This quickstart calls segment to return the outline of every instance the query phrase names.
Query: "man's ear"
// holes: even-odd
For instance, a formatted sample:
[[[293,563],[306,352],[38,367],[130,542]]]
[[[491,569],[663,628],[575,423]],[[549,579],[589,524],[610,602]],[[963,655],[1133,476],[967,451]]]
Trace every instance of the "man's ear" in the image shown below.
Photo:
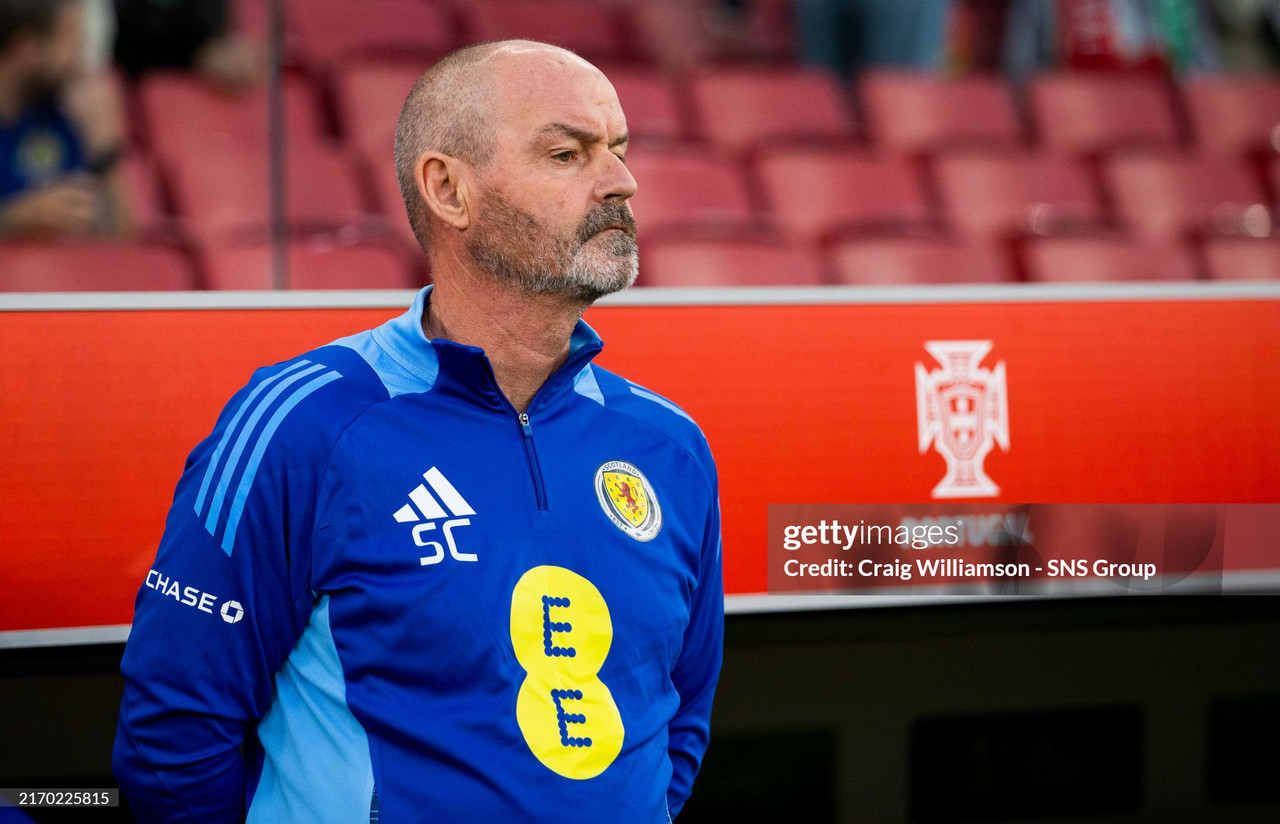
[[[415,166],[415,180],[419,193],[423,198],[428,210],[444,223],[458,230],[464,230],[469,227],[471,216],[470,166],[462,161],[438,152],[426,152],[419,157]]]

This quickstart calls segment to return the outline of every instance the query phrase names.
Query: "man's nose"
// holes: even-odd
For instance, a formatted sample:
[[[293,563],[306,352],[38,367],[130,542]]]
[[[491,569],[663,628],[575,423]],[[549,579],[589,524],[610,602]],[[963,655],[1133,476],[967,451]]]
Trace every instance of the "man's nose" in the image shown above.
[[[612,152],[607,152],[603,162],[605,165],[597,185],[597,199],[601,202],[610,199],[620,199],[624,200],[634,196],[637,190],[637,183],[622,159]]]

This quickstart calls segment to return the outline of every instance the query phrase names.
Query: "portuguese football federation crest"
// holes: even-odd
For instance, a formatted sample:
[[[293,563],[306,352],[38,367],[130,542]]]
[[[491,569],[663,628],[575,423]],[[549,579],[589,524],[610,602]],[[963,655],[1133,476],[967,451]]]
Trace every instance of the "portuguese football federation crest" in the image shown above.
[[[1001,489],[983,472],[983,460],[997,443],[1003,451],[1009,451],[1009,432],[1005,364],[1001,360],[990,370],[978,366],[992,347],[992,341],[927,341],[924,347],[943,367],[927,372],[920,362],[915,363],[919,453],[924,454],[932,443],[945,460],[947,468],[945,476],[932,492],[933,498],[986,497],[999,495]]]
[[[661,509],[652,487],[636,467],[624,461],[608,461],[600,466],[595,473],[594,485],[599,502],[606,515],[619,529],[636,540],[644,542],[652,540],[660,531],[662,524]]]

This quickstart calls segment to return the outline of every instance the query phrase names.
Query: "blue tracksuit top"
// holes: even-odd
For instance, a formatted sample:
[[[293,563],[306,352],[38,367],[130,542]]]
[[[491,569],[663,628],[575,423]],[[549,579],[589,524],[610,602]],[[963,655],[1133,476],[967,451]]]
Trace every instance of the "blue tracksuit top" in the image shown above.
[[[420,323],[430,286],[399,319],[256,372],[223,410],[211,435],[192,451],[181,477],[154,565],[140,589],[122,667],[126,682],[113,758],[114,772],[140,820],[287,822],[664,822],[679,813],[708,744],[710,710],[722,658],[723,604],[717,477],[707,443],[695,423],[674,404],[591,363],[603,344],[583,321],[573,332],[568,361],[538,392],[525,415],[518,415],[498,388],[483,350],[425,337]]]

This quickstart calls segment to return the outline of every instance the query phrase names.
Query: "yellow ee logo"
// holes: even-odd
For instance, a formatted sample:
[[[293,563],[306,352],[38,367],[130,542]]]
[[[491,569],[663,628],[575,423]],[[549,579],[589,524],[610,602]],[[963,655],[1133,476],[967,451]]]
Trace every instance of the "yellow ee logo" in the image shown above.
[[[510,627],[514,653],[527,674],[517,695],[516,712],[519,727],[534,756],[553,772],[571,779],[590,779],[600,774],[618,757],[626,733],[618,709],[607,686],[596,677],[611,647],[613,632],[608,606],[597,588],[587,579],[563,567],[544,565],[528,570],[515,585],[512,595]]]

